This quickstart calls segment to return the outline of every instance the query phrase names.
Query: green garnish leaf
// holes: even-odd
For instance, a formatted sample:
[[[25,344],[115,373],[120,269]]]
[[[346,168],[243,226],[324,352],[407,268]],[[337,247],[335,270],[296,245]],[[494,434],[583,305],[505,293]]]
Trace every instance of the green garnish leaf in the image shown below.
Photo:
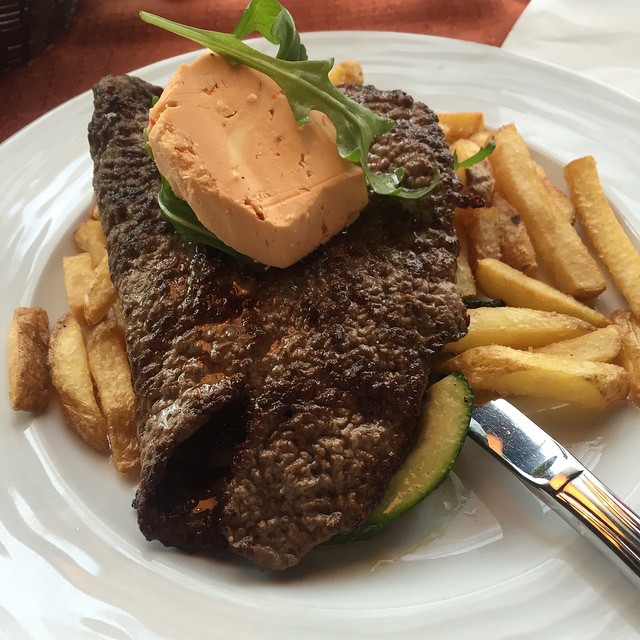
[[[272,78],[283,90],[298,124],[302,125],[308,121],[312,109],[327,114],[335,126],[337,147],[341,157],[361,165],[372,189],[377,193],[415,199],[427,194],[436,186],[439,176],[428,187],[409,191],[400,185],[403,172],[397,171],[392,174],[373,174],[367,167],[368,150],[374,137],[389,130],[394,124],[393,120],[376,115],[370,110],[345,96],[329,81],[328,74],[333,65],[333,60],[286,60],[271,57],[248,46],[235,35],[201,29],[174,22],[147,12],[140,12],[141,20],[191,40],[225,57],[235,63],[239,63],[257,70]],[[249,13],[237,30],[239,34],[259,27],[260,32],[268,31],[273,39],[282,43],[283,31],[293,25],[280,11],[274,19],[273,9],[276,1],[256,2],[249,5]],[[274,21],[274,25],[268,30],[269,15]],[[274,35],[276,19],[278,23],[278,34]],[[269,11],[263,15],[258,14],[261,8]],[[292,50],[287,44],[287,53]]]
[[[467,296],[463,297],[463,301],[467,309],[475,309],[485,307],[505,307],[506,305],[505,301],[501,299],[497,299],[481,298],[474,296]]]
[[[247,256],[236,251],[224,243],[214,234],[203,226],[188,203],[176,196],[167,180],[162,176],[162,185],[158,195],[158,201],[162,216],[172,224],[184,242],[193,242],[210,246],[229,255],[242,264],[255,264],[253,260]]]
[[[246,7],[233,33],[237,38],[241,39],[257,30],[269,42],[280,45],[276,57],[285,60],[307,60],[306,48],[302,44],[291,14],[276,0],[251,0],[250,4]]]
[[[496,145],[494,140],[489,140],[486,145],[473,155],[461,162],[458,160],[456,152],[454,150],[454,170],[461,168],[467,168],[479,163],[489,156],[495,149]]]
[[[415,189],[407,189],[402,187],[401,184],[404,180],[405,172],[403,168],[398,168],[391,174],[376,174],[370,171],[366,163],[362,165],[365,175],[367,181],[375,193],[382,195],[400,196],[405,199],[418,199],[431,192],[439,184],[441,177],[440,171],[436,169],[436,174],[430,184],[423,188]]]

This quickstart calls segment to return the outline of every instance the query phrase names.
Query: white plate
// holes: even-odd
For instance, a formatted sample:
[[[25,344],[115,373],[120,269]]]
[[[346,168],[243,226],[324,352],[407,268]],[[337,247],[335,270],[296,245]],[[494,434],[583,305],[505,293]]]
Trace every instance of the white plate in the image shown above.
[[[466,445],[453,475],[435,495],[373,542],[348,548],[319,548],[298,567],[282,575],[263,575],[234,559],[201,559],[145,542],[138,531],[130,504],[134,486],[118,477],[106,460],[92,454],[70,433],[55,408],[38,417],[11,414],[3,401],[0,453],[0,629],[6,638],[322,638],[581,638],[630,638],[640,634],[640,609],[637,593],[565,523],[545,508],[472,442]],[[492,48],[456,41],[400,33],[311,33],[304,38],[313,57],[347,57],[362,60],[367,80],[387,89],[401,87],[439,110],[483,110],[490,126],[514,121],[554,179],[560,179],[562,163],[584,154],[595,154],[609,198],[638,239],[640,104],[585,79]],[[0,223],[3,308],[0,331],[6,336],[12,309],[20,305],[42,305],[54,320],[65,309],[60,258],[73,250],[69,233],[86,213],[91,202],[91,170],[85,132],[91,111],[91,97],[85,93],[36,121],[0,146]],[[535,417],[635,508],[640,507],[640,433],[637,410],[628,405],[607,413],[534,412]],[[161,84],[187,56],[151,65],[140,72],[144,78]],[[614,294],[606,294],[601,309],[610,310],[621,303]],[[7,397],[6,366],[4,351],[0,395]]]

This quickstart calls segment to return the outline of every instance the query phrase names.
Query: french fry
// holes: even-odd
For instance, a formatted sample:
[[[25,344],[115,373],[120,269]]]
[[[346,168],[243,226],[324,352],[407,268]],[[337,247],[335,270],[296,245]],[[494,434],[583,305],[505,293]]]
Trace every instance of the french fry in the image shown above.
[[[91,257],[93,267],[95,268],[106,254],[106,239],[101,224],[99,220],[90,219],[83,222],[76,230],[73,235],[75,243],[81,251],[89,253]]]
[[[609,270],[613,279],[636,317],[640,319],[640,256],[618,221],[603,192],[597,170],[595,160],[590,155],[573,161],[565,167],[565,175],[578,218],[592,245]]]
[[[58,320],[51,334],[49,353],[49,361],[52,382],[60,397],[64,413],[70,425],[83,440],[98,452],[109,453],[106,422],[97,404],[81,327],[72,314],[68,313]]]
[[[640,398],[640,324],[633,314],[627,310],[620,310],[613,313],[611,317],[620,331],[622,343],[622,348],[620,360],[622,365],[628,373],[630,385],[633,393],[636,397],[636,400]]]
[[[493,130],[489,129],[485,129],[474,133],[468,138],[477,144],[481,147],[485,146],[492,137],[493,135]]]
[[[493,196],[492,205],[496,212],[498,230],[500,246],[500,260],[532,277],[537,274],[538,268],[535,252],[524,222],[515,208],[504,198],[497,193]]]
[[[87,324],[84,310],[85,304],[85,293],[92,278],[94,270],[90,254],[86,252],[70,256],[63,257],[63,262],[64,282],[69,306],[76,320],[83,326]]]
[[[490,203],[492,198],[495,182],[488,158],[476,163],[470,167],[458,167],[457,174],[460,179],[463,186],[463,193],[468,194],[472,194],[482,199],[487,206]],[[451,150],[460,162],[464,161],[476,154],[480,150],[480,146],[475,142],[467,138],[463,138],[455,141],[451,146]]]
[[[138,470],[140,459],[136,430],[136,400],[131,382],[129,365],[125,351],[124,334],[115,322],[109,321],[99,324],[91,330],[87,342],[87,349],[89,365],[103,413],[106,419],[113,462],[117,470],[124,475]]]
[[[524,351],[502,346],[484,346],[468,350],[443,364],[445,372],[461,371],[473,389],[493,391],[503,395],[517,395],[546,398],[587,408],[602,409],[611,404],[625,399],[630,391],[627,373],[621,366],[605,363],[584,361]]]
[[[458,113],[438,113],[438,119],[444,131],[446,126],[445,137],[449,145],[459,138],[468,138],[474,134],[484,130],[484,114],[481,112],[460,112]]]
[[[48,315],[44,309],[37,307],[20,307],[14,311],[8,339],[8,370],[10,402],[14,411],[40,412],[47,408],[49,399],[50,377],[47,359],[49,336]]]
[[[464,226],[458,220],[458,209],[454,222],[455,226],[460,248],[459,254],[457,258],[456,281],[456,286],[461,297],[475,296],[477,292],[475,282],[469,262],[468,253],[468,240]]]
[[[117,295],[110,278],[107,254],[105,254],[93,273],[91,280],[88,284],[84,298],[84,315],[87,321],[91,325],[96,324],[105,317],[116,300]]]
[[[552,199],[537,177],[534,165],[526,145],[512,124],[495,131],[496,150],[489,156],[493,168],[497,189],[520,213],[526,225],[538,258],[548,266],[559,289],[578,298],[593,298],[606,290],[606,282],[595,261],[571,224],[559,213]]]
[[[342,61],[332,68],[328,75],[329,79],[334,85],[341,84],[348,84],[363,85],[363,72],[361,63],[357,61]]]
[[[500,258],[500,247],[497,215],[495,209],[488,207],[481,208],[457,210],[456,219],[465,228],[468,239],[468,258],[472,271],[475,272],[478,261],[487,258]]]
[[[575,209],[569,197],[556,185],[550,180],[542,166],[537,163],[534,163],[537,175],[543,186],[547,191],[554,202],[558,211],[573,225],[575,223],[576,215]]]
[[[588,333],[594,328],[591,324],[568,315],[531,309],[512,307],[486,307],[468,310],[470,321],[467,335],[459,340],[448,344],[445,348],[446,352],[459,353],[478,346],[493,345],[501,345],[521,349],[538,347]]]
[[[534,352],[580,360],[585,360],[599,362],[613,362],[618,356],[622,345],[620,333],[616,325],[613,324],[578,337],[554,343],[533,350]]]
[[[501,298],[509,305],[515,307],[522,307],[566,314],[583,320],[595,326],[603,327],[611,323],[607,317],[570,296],[541,281],[529,277],[501,261],[490,259],[486,259],[478,262],[476,277],[478,285],[487,296]]]
[[[481,146],[467,138],[462,138],[454,141],[450,146],[451,153],[455,155],[458,161],[464,161],[478,152]],[[463,167],[457,167],[456,172],[464,188],[467,186],[467,173]]]
[[[97,220],[100,220],[100,215],[97,204],[95,204],[92,206],[90,218]]]
[[[464,169],[467,175],[466,186],[463,193],[472,195],[482,199],[486,205],[490,205],[493,195],[495,183],[490,163],[487,158],[469,167]]]

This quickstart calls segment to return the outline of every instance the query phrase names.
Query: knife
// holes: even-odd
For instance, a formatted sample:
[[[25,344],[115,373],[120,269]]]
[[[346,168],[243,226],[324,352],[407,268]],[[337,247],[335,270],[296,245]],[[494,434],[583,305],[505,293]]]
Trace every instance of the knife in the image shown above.
[[[516,408],[505,400],[498,399],[473,408],[468,435],[514,473],[522,483],[580,533],[617,566],[636,586],[640,587],[640,517],[617,497],[570,453]]]

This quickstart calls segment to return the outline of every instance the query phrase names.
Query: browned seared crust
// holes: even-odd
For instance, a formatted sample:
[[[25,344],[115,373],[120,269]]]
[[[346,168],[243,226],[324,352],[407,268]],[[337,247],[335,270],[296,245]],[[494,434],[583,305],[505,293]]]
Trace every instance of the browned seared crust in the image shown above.
[[[134,386],[139,402],[139,430],[143,476],[135,499],[141,531],[150,539],[192,550],[205,551],[229,544],[232,550],[251,559],[262,569],[282,569],[296,564],[311,548],[338,533],[357,530],[380,499],[391,475],[408,453],[433,354],[465,333],[467,317],[454,285],[457,244],[451,214],[459,196],[449,154],[433,113],[401,92],[380,92],[373,88],[345,87],[348,94],[397,119],[398,125],[372,147],[371,166],[387,171],[403,163],[411,186],[430,181],[438,167],[443,177],[434,195],[406,206],[394,198],[374,198],[355,224],[301,262],[285,270],[240,265],[218,252],[182,242],[161,216],[156,201],[160,178],[143,149],[142,133],[154,88],[133,77],[107,77],[95,87],[95,111],[88,135],[95,164],[94,187],[108,242],[111,275],[121,298]]]

